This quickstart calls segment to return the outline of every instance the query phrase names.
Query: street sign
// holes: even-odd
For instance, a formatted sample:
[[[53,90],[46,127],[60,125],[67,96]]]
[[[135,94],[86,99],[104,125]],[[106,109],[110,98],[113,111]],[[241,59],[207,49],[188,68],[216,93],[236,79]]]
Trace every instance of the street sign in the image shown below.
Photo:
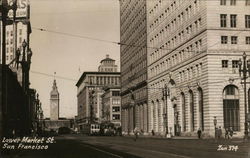
[[[28,4],[29,6],[28,0],[17,0],[17,6],[16,17],[18,18],[23,17],[27,17],[28,15]],[[10,10],[8,14],[8,17],[12,18],[13,16],[13,10]],[[8,5],[11,6],[13,5],[14,0],[8,0]]]

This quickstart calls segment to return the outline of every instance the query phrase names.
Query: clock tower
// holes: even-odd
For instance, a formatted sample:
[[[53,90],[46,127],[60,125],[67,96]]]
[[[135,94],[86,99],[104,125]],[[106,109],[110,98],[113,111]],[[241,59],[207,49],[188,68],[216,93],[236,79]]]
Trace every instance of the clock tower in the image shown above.
[[[56,83],[56,80],[54,80],[52,88],[52,91],[50,93],[50,120],[58,120],[59,118],[59,94]]]

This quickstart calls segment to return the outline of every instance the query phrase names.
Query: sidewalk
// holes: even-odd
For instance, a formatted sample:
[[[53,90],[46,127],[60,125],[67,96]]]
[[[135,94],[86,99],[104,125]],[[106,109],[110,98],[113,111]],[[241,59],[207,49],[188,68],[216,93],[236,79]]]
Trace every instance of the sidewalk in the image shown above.
[[[149,138],[164,139],[184,139],[189,140],[187,139],[194,140],[199,138],[195,136],[173,136],[170,138],[164,137],[166,136],[158,135],[153,136],[151,135],[139,135],[140,138]],[[134,135],[122,135],[125,137],[134,137]]]
[[[197,136],[173,136],[170,138],[166,138],[165,136],[159,135],[151,136],[153,135],[139,135],[139,138],[160,139],[167,139],[182,140],[199,140]],[[242,142],[244,141],[243,138],[239,138],[235,137],[237,138],[227,139],[222,138],[219,140],[216,141],[223,141],[238,142]],[[203,138],[200,140],[213,140],[213,141],[216,139],[211,137],[209,138]],[[129,137],[133,138],[135,136],[133,135],[123,135],[123,137]],[[246,141],[249,142],[250,142],[250,140]]]

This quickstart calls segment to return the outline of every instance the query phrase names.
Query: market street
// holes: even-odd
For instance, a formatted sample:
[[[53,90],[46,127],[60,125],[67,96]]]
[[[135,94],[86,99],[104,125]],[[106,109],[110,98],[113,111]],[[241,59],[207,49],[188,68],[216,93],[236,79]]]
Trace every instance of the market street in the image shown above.
[[[91,157],[95,158],[102,157],[123,157],[134,158],[132,157],[154,158],[154,157],[161,158],[200,158],[211,157],[218,158],[216,157],[239,158],[246,158],[250,157],[250,148],[249,150],[250,143],[243,142],[239,139],[229,140],[223,140],[216,142],[212,139],[199,140],[195,139],[176,139],[154,138],[145,138],[139,137],[136,142],[133,137],[98,137],[91,137],[79,135],[66,135],[64,136],[56,137],[56,143],[49,146],[49,150],[31,150],[27,151],[23,150],[16,152],[16,154],[9,156],[5,156],[4,158],[14,157],[12,156],[23,158],[30,158],[34,157],[38,158],[42,157],[59,158],[77,158],[83,157],[87,158]]]

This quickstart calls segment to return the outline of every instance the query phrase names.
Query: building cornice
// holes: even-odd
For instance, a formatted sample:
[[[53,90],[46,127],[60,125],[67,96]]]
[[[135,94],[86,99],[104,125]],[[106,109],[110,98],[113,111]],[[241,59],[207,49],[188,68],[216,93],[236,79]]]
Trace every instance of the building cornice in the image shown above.
[[[119,75],[122,73],[118,72],[100,72],[94,71],[92,72],[84,72],[78,81],[77,80],[76,86],[79,87],[79,86],[85,78],[86,76],[90,74],[103,75]]]

